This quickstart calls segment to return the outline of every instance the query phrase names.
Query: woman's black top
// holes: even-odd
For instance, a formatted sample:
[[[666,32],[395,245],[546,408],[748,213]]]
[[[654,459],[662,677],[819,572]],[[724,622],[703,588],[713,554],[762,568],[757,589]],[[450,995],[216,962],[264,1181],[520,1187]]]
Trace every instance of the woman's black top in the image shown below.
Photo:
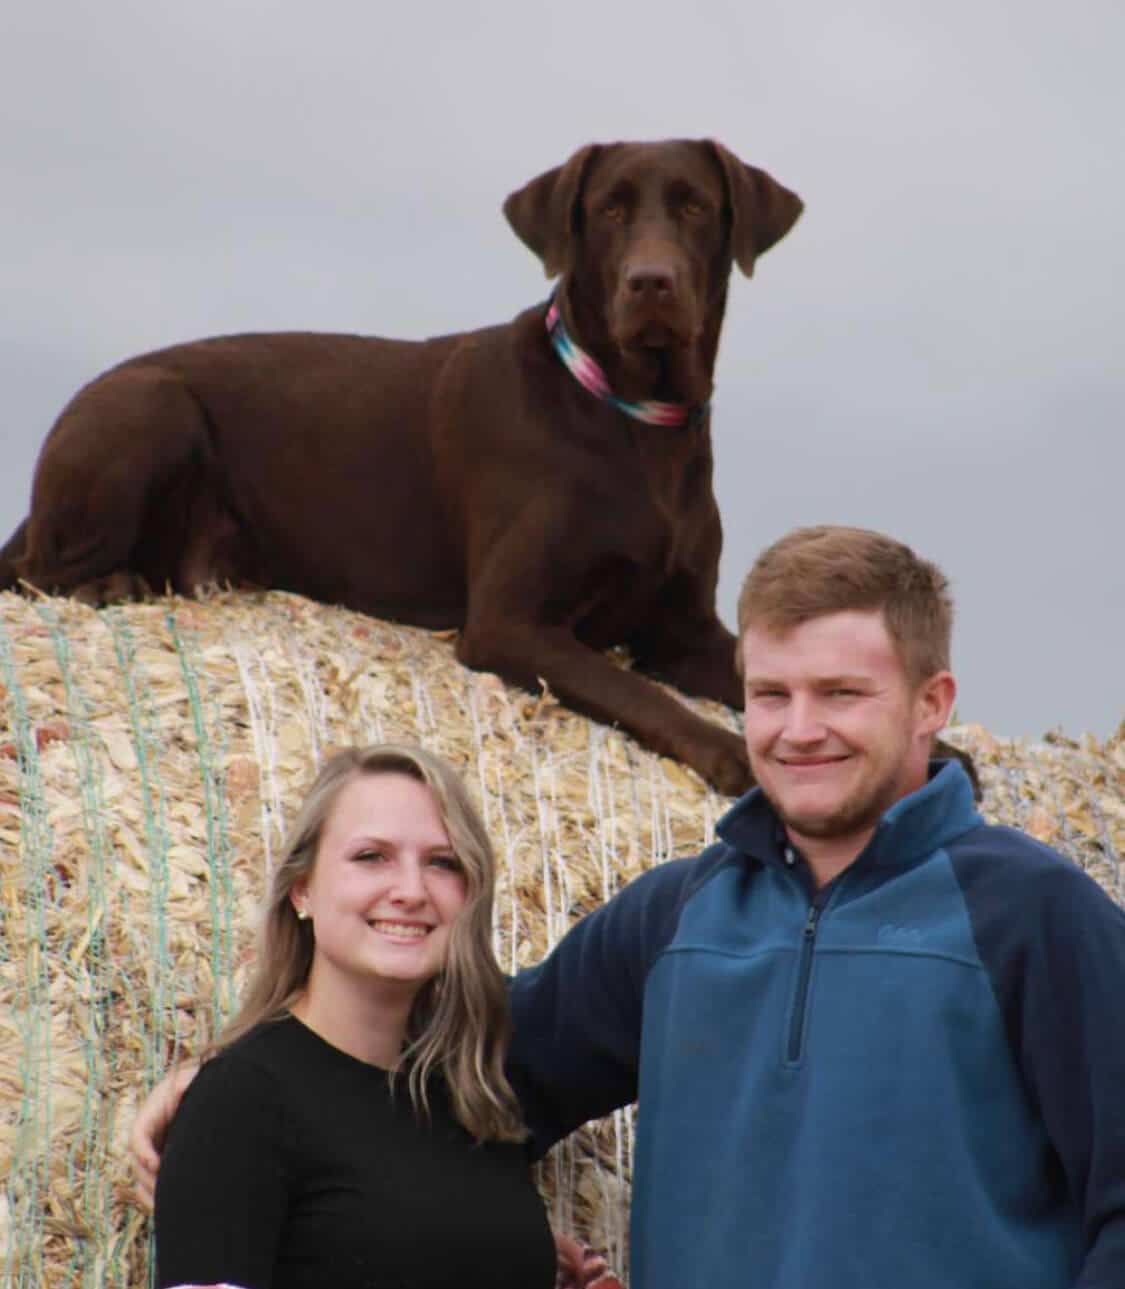
[[[292,1016],[254,1029],[202,1066],[173,1121],[158,1175],[156,1206],[158,1286],[225,1284],[245,1289],[446,1289],[485,1284],[491,1289],[552,1289],[555,1273],[554,1242],[521,1144],[478,1143],[454,1120],[442,1081],[430,1084],[430,1119],[415,1113],[404,1076],[391,1088],[388,1073],[339,1051]]]

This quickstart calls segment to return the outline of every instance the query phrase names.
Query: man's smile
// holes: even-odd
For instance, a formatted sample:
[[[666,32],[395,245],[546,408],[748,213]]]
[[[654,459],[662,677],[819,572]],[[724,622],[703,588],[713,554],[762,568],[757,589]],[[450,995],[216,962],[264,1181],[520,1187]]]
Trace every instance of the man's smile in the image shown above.
[[[843,763],[852,758],[850,752],[832,755],[823,755],[815,757],[791,757],[779,756],[774,758],[778,763],[788,769],[814,769]]]

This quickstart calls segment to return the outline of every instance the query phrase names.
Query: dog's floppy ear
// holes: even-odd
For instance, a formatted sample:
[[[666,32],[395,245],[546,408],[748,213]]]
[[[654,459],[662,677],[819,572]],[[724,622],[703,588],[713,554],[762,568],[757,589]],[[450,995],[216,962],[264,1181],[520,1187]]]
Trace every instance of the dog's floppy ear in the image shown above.
[[[743,162],[721,144],[711,140],[707,144],[714,152],[725,178],[731,211],[731,245],[734,258],[745,276],[752,275],[755,258],[770,248],[790,230],[803,210],[803,203],[797,195],[780,184],[764,171]]]
[[[588,168],[598,150],[598,145],[588,145],[578,151],[564,164],[546,172],[509,196],[504,203],[503,211],[516,234],[542,260],[547,277],[554,277],[564,272],[569,266],[571,243],[575,225],[576,208]]]

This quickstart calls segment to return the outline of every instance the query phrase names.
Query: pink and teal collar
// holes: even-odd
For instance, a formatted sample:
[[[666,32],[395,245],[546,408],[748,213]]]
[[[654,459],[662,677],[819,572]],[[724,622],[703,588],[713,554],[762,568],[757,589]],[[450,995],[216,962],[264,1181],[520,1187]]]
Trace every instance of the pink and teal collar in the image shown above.
[[[619,398],[612,393],[606,375],[596,360],[577,345],[566,330],[555,298],[552,294],[546,313],[546,327],[552,344],[562,363],[582,386],[600,399],[611,404],[629,416],[649,424],[677,428],[698,423],[706,410],[706,406],[650,400],[631,402]]]

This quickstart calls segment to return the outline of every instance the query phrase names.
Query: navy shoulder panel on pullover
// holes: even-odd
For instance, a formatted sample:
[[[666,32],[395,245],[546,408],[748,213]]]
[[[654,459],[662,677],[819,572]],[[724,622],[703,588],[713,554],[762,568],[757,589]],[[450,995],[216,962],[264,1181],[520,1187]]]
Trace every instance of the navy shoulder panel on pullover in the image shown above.
[[[1014,1059],[1060,1163],[1067,1192],[1081,1216],[1086,1254],[1078,1287],[1106,1289],[1125,1284],[1125,1016],[1125,914],[1088,875],[1049,849],[1015,830],[993,826],[975,829],[949,848],[950,861],[964,897],[978,951],[990,977]]]
[[[536,1157],[579,1125],[636,1100],[643,996],[650,967],[672,938],[686,902],[726,864],[744,862],[732,849],[717,843],[695,858],[670,861],[636,878],[604,905],[579,922],[542,963],[519,973],[509,988],[514,1030],[507,1071],[522,1104]]]

